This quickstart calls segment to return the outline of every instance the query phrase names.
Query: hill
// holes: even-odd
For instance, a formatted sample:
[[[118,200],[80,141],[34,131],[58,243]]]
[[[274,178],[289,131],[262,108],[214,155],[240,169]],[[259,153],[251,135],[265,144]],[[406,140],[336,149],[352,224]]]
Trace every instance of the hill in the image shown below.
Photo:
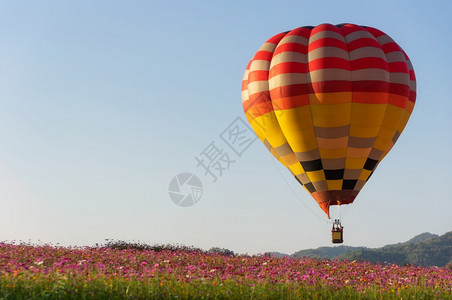
[[[366,248],[362,247],[340,246],[335,246],[337,247],[322,247],[314,249],[311,249],[301,250],[291,255],[291,256],[300,258],[303,257],[322,258],[331,259],[339,257],[339,256],[351,251],[362,250]]]
[[[268,252],[264,253],[264,256],[277,257],[285,257],[289,256],[288,254],[277,252]]]
[[[339,258],[339,259],[368,261],[378,263],[393,263],[401,265],[410,264],[424,266],[437,266],[441,267],[447,265],[448,263],[452,264],[452,231],[441,236],[427,232],[420,234],[405,242],[401,243],[386,245],[380,248],[355,247],[347,246],[323,247],[312,249],[301,250],[292,254],[293,257],[308,257],[324,259],[330,259]]]
[[[401,265],[410,264],[424,266],[436,266],[441,267],[446,265],[452,261],[452,231],[440,236],[435,235],[428,233],[424,233],[415,237],[407,242],[393,245],[388,245],[381,248],[371,249],[359,249],[347,252],[339,255],[339,259],[356,260],[364,260],[376,263],[395,263]]]
[[[434,234],[430,234],[432,233],[424,232],[426,233],[422,233],[414,237],[406,242],[394,244],[386,245],[381,248],[386,248],[404,245],[405,244],[418,244],[418,243],[426,241],[439,236],[440,235]]]

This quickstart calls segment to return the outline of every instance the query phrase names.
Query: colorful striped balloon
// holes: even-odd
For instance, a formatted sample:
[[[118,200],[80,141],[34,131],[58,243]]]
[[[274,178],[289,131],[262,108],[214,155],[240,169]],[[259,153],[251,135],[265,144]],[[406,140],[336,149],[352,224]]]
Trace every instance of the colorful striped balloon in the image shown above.
[[[276,35],[264,43],[247,66],[242,83],[243,107],[247,118],[257,135],[268,149],[295,177],[298,181],[312,196],[329,217],[329,205],[351,204],[379,163],[394,145],[404,128],[414,107],[416,95],[415,73],[406,54],[389,36],[375,28],[346,24],[337,25],[323,24],[316,27],[302,27]]]

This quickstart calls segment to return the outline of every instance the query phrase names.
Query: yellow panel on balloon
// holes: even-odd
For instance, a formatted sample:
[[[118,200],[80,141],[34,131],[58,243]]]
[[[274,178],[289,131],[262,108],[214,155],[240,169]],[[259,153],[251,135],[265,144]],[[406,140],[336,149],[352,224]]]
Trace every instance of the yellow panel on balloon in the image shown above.
[[[400,134],[404,129],[407,123],[410,116],[410,112],[406,111],[405,112],[401,121],[399,125],[398,131],[399,131]]]
[[[287,141],[283,134],[281,130],[278,122],[273,111],[263,115],[255,118],[256,125],[261,127],[261,131],[274,149],[286,143]]]
[[[373,147],[376,149],[383,151],[385,151],[387,148],[388,144],[392,142],[392,139],[395,133],[395,130],[382,127],[377,138]]]
[[[352,103],[342,103],[344,104],[321,105],[310,105],[313,121],[314,126],[319,127],[338,127],[345,126],[350,124],[350,120],[351,108]]]
[[[362,169],[367,159],[368,158],[347,158],[346,161],[345,168],[348,169]]]
[[[371,171],[369,170],[363,169],[359,177],[359,180],[366,181],[369,177],[371,173]]]
[[[343,180],[327,180],[328,189],[331,190],[342,190],[342,188]]]
[[[317,148],[317,142],[315,134],[314,128],[310,128],[304,129],[300,131],[286,132],[286,137],[289,144],[294,152],[305,152],[313,150]]]
[[[320,171],[316,171],[306,172],[306,173],[309,178],[311,182],[323,181],[326,180],[325,175],[323,170],[318,170]]]
[[[384,127],[390,128],[395,130],[398,129],[400,123],[403,119],[404,115],[406,111],[403,109],[399,107],[392,105],[388,104],[386,111],[385,118],[382,125]]]
[[[305,172],[303,168],[299,162],[294,164],[293,164],[287,167],[296,175],[297,175],[301,174]]]
[[[286,132],[290,132],[308,128],[313,127],[313,124],[311,114],[311,110],[308,104],[300,107],[284,110],[277,114],[278,121],[281,127]]]
[[[265,136],[262,132],[262,128],[256,123],[254,119],[250,118],[247,115],[247,118],[252,128],[258,137],[262,142],[265,140]]]
[[[352,103],[351,116],[351,125],[373,127],[380,126],[383,120],[385,113],[387,104],[372,104],[356,103]]]

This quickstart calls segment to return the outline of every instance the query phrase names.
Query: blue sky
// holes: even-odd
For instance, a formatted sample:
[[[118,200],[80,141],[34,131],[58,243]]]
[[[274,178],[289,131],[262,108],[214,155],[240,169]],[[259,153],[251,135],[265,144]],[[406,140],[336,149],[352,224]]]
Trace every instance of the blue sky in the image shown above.
[[[398,42],[411,58],[419,84],[417,103],[406,129],[391,152],[379,166],[352,206],[343,208],[346,245],[377,247],[406,240],[425,231],[442,234],[452,229],[450,183],[452,156],[452,107],[450,96],[451,2],[442,0],[436,7],[425,1],[382,1],[166,1],[90,1],[0,2],[0,204],[3,212],[0,221],[0,240],[17,240],[68,245],[93,245],[107,238],[159,243],[176,243],[207,248],[218,246],[242,253],[273,251],[292,253],[301,249],[330,245],[329,225],[315,202],[272,157],[257,140],[239,158],[218,137],[237,117],[244,118],[240,93],[242,75],[248,62],[262,43],[275,34],[301,26],[347,22],[379,28]],[[193,172],[203,181],[204,191],[199,203],[187,208],[177,206],[169,199],[168,186],[173,176],[183,172]],[[198,167],[195,159],[212,141],[234,160],[215,183]]]

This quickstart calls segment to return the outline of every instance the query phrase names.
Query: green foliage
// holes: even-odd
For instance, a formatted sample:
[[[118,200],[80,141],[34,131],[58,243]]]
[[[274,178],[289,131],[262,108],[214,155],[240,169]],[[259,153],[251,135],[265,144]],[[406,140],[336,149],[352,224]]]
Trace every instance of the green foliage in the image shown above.
[[[303,250],[296,252],[291,256],[300,258],[304,257],[308,257],[326,259],[331,259],[336,258],[341,255],[343,254],[351,251],[364,249],[364,247],[356,247],[346,246],[340,245],[342,246],[330,247],[320,247],[315,249],[311,249]]]
[[[141,242],[114,240],[106,239],[106,243],[102,245],[96,244],[96,247],[113,249],[116,250],[124,250],[128,249],[135,250],[150,250],[158,252],[165,251],[169,251],[176,252],[174,251],[190,252],[194,252],[213,253],[222,255],[227,256],[234,256],[235,254],[233,251],[225,248],[216,247],[212,247],[210,250],[206,251],[196,247],[176,244],[177,245],[169,244],[157,244],[151,245]]]
[[[424,266],[436,266],[441,267],[445,266],[452,261],[452,232],[449,232],[441,236],[435,236],[427,238],[415,240],[417,237],[405,243],[387,246],[377,249],[362,249],[348,252],[338,256],[342,259],[367,261],[377,263],[395,263],[401,265],[410,264]]]
[[[355,289],[345,287],[338,289],[332,289],[326,286],[309,286],[292,283],[275,283],[263,282],[259,283],[251,282],[239,284],[233,280],[221,281],[210,280],[206,281],[200,280],[185,282],[175,278],[157,278],[146,280],[129,280],[122,278],[113,280],[102,277],[88,281],[82,280],[67,280],[63,278],[49,280],[45,278],[23,279],[18,278],[12,279],[7,279],[3,277],[0,281],[0,299],[144,299],[273,299],[430,299],[434,298],[445,299],[451,295],[448,291],[416,286],[401,288],[395,288],[384,291],[378,288],[369,288],[359,291]]]
[[[226,256],[234,256],[235,254],[232,250],[226,249],[225,248],[213,247],[207,252],[209,253],[213,253],[220,254]]]
[[[141,242],[124,241],[120,240],[114,240],[106,239],[106,243],[102,245],[96,244],[96,247],[106,248],[118,250],[124,250],[128,249],[139,250],[150,250],[158,252],[165,251],[174,251],[195,252],[205,252],[202,249],[191,246],[167,244],[159,244],[149,245],[145,243]],[[220,249],[219,247],[215,249]]]

